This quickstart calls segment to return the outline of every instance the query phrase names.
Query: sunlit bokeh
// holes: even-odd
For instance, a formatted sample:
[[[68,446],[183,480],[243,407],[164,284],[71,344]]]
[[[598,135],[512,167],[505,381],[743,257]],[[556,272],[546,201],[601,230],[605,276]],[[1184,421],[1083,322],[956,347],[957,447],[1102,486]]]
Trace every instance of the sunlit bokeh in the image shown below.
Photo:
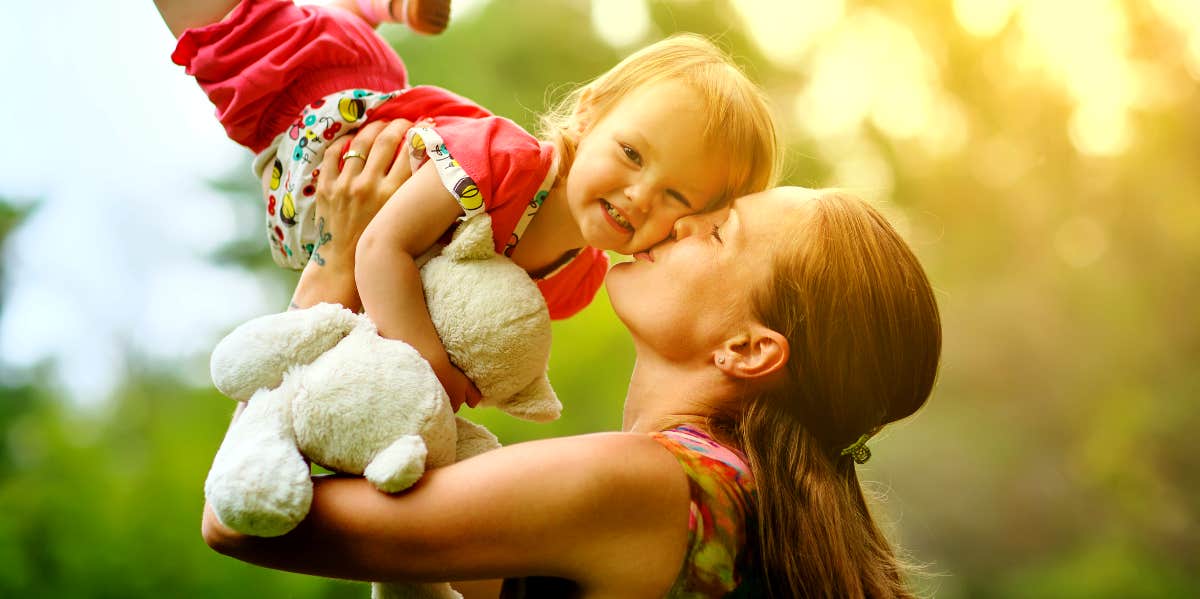
[[[645,39],[651,28],[651,23],[645,0],[591,0],[592,22],[597,34],[609,44],[618,47],[626,47]]]
[[[843,16],[845,8],[843,0],[815,0],[800,2],[789,0],[732,0],[746,25],[747,31],[753,41],[771,60],[783,63],[799,64],[814,42],[823,34],[836,27]]]
[[[1184,44],[1190,72],[1193,78],[1200,82],[1200,4],[1191,0],[1150,0],[1149,4],[1163,17],[1166,22],[1175,28],[1186,37]]]
[[[986,37],[994,35],[1001,31],[1008,23],[1019,0],[954,0],[953,5],[954,13],[960,25],[968,32],[975,36]]]

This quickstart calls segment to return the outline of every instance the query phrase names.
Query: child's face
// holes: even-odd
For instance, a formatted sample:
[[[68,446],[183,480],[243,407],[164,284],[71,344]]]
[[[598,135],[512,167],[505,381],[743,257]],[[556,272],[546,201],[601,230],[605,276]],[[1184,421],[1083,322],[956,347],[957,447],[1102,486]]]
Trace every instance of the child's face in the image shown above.
[[[585,106],[579,114],[583,131],[566,183],[567,203],[581,234],[589,246],[630,255],[645,250],[668,237],[676,220],[699,211],[712,202],[722,190],[725,179],[724,155],[719,148],[707,147],[703,137],[707,117],[702,102],[694,91],[682,83],[669,80],[643,86],[618,102],[609,112],[596,122],[589,122]]]

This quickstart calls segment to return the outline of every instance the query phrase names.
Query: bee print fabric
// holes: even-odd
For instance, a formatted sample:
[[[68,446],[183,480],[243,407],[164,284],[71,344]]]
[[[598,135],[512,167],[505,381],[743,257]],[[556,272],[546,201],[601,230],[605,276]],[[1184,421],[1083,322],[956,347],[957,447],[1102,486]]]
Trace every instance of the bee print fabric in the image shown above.
[[[320,164],[326,147],[340,136],[351,133],[363,125],[374,108],[396,96],[399,92],[383,93],[355,88],[331,94],[307,105],[288,129],[276,139],[274,154],[264,153],[271,163],[262,165],[271,169],[265,200],[267,233],[275,262],[286,268],[302,270],[321,242],[324,232],[315,221],[315,196]]]

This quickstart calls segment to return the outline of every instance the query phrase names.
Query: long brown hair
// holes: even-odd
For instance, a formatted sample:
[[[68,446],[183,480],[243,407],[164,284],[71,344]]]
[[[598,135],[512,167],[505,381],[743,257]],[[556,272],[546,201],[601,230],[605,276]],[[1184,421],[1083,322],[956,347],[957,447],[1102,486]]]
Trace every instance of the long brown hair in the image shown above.
[[[863,435],[911,414],[924,404],[933,386],[941,348],[940,319],[931,286],[915,255],[882,215],[861,200],[842,192],[824,191],[796,213],[800,223],[776,253],[773,279],[753,295],[754,311],[763,324],[787,336],[791,351],[787,366],[788,384],[750,399],[732,424],[734,436],[746,453],[758,486],[757,543],[769,597],[884,599],[908,596],[903,566],[874,520],[859,484],[853,459],[840,453]]]

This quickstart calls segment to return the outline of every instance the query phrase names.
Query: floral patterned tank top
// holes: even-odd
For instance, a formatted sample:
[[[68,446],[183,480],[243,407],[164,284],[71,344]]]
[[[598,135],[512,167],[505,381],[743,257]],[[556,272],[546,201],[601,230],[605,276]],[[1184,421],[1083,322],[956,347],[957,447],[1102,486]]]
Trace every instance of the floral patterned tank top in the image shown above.
[[[690,496],[689,538],[687,552],[680,572],[667,597],[671,599],[732,598],[762,596],[755,539],[755,483],[742,453],[719,444],[708,434],[694,427],[684,425],[653,434],[654,438],[677,458],[689,480]]]

